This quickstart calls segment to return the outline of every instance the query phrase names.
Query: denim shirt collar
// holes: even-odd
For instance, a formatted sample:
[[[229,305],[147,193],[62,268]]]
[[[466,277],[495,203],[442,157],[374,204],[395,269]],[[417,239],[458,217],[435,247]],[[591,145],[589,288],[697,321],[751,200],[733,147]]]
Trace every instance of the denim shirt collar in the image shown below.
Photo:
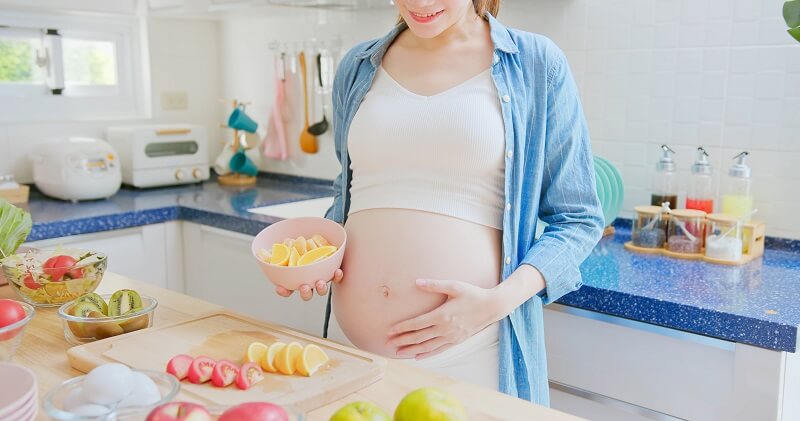
[[[362,59],[369,57],[373,67],[377,68],[380,64],[384,55],[388,48],[397,36],[408,27],[405,22],[401,22],[394,27],[388,34],[378,40],[368,48],[357,55],[357,58]],[[490,25],[490,32],[492,41],[496,50],[511,54],[518,54],[519,50],[516,43],[511,37],[507,28],[494,18],[491,14],[487,14],[486,17]]]

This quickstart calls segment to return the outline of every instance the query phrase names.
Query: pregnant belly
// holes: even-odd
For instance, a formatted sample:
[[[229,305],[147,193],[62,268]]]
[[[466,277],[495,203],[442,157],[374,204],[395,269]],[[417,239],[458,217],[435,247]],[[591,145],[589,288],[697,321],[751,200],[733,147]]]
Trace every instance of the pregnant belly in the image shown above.
[[[459,280],[490,289],[500,281],[501,259],[501,230],[442,215],[412,210],[392,209],[373,209],[350,214],[345,227],[348,234],[348,243],[342,266],[344,277],[341,283],[333,288],[333,310],[344,333],[353,344],[362,349],[382,355],[393,356],[395,350],[386,345],[388,329],[398,322],[429,312],[443,303],[446,296],[420,290],[414,285],[417,278]]]

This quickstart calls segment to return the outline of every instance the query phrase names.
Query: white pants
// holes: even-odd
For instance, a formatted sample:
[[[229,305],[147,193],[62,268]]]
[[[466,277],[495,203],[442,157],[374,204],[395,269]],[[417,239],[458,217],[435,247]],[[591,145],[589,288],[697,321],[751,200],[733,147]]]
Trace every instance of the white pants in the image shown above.
[[[499,387],[499,323],[494,323],[461,343],[454,346],[439,354],[421,360],[409,359],[400,359],[396,360],[419,368],[426,369],[457,380],[471,383],[497,391]],[[353,347],[355,346],[346,338],[332,311],[329,326],[329,339]]]

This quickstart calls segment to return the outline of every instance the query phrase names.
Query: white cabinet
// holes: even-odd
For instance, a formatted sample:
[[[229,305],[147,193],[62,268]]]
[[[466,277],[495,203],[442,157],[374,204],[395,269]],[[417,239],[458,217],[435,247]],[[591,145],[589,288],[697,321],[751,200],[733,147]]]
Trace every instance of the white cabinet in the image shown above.
[[[169,222],[118,230],[42,240],[29,243],[27,245],[40,248],[66,247],[93,250],[105,253],[108,257],[108,270],[118,274],[166,288],[182,291],[182,275],[180,234],[181,222]]]
[[[185,293],[218,304],[253,317],[294,328],[321,337],[324,320],[325,297],[316,296],[309,302],[302,301],[296,294],[289,298],[280,297],[275,293],[273,284],[264,277],[250,251],[252,236],[246,235],[188,222],[183,222]]]

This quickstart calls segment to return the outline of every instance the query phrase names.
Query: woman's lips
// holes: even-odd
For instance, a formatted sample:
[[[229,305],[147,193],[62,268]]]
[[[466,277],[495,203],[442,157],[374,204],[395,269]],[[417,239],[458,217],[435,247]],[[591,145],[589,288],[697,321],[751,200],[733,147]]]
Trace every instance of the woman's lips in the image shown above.
[[[409,12],[409,14],[414,21],[420,23],[429,23],[438,18],[445,10],[442,10],[434,13],[423,13]]]

